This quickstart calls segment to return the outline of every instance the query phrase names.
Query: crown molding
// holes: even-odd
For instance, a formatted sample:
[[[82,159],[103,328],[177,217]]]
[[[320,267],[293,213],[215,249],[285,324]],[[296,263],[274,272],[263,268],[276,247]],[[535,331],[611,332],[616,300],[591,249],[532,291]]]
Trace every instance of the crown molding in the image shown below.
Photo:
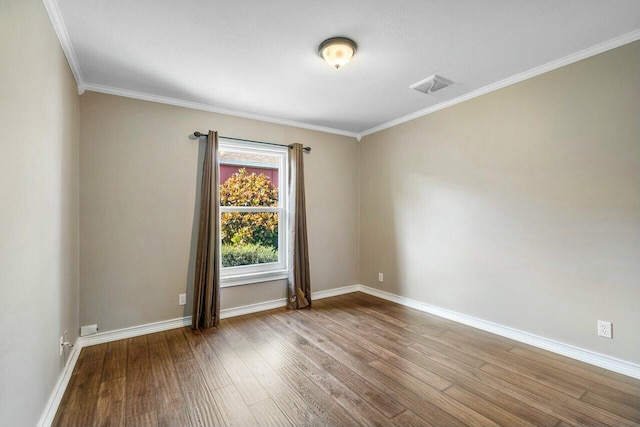
[[[640,29],[631,32],[566,56],[472,91],[458,97],[437,104],[360,132],[355,132],[338,129],[270,116],[229,109],[208,104],[199,103],[96,84],[85,83],[82,72],[56,0],[42,0],[61,45],[78,86],[78,94],[83,94],[86,90],[188,108],[283,125],[310,130],[355,138],[359,142],[364,137],[427,115],[545,73],[635,41],[640,40]]]
[[[62,48],[77,85],[79,94],[84,93],[84,81],[79,63],[74,50],[67,30],[56,0],[42,0],[51,22]]]
[[[374,127],[359,133],[357,137],[359,140],[363,137],[433,113],[480,96],[540,75],[587,58],[638,40],[640,39],[640,30],[634,31],[569,55],[496,82],[470,92],[455,98],[415,112],[410,114]]]
[[[285,119],[264,115],[223,108],[207,104],[193,102],[174,98],[155,95],[147,93],[134,91],[96,84],[85,84],[83,87],[85,90],[153,102],[198,110],[255,120],[299,128],[326,133],[356,138],[358,133],[321,126]]]

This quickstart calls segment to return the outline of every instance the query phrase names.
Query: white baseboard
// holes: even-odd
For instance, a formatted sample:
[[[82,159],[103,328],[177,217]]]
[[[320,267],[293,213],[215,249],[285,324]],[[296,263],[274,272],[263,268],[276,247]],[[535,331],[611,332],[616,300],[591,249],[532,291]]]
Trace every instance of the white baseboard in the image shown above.
[[[444,318],[505,337],[581,361],[632,377],[640,379],[640,365],[536,335],[432,305],[362,285],[351,285],[312,293],[312,299],[317,300],[359,291],[377,297]],[[191,316],[180,318],[106,332],[79,338],[78,342],[74,348],[77,352],[84,347],[182,327],[191,325]],[[221,319],[229,318],[284,307],[286,306],[286,298],[221,310]]]
[[[594,365],[635,378],[640,379],[640,365],[590,351],[477,318],[362,285],[352,285],[313,293],[311,299],[316,300],[360,291],[367,294],[473,327]],[[74,346],[67,365],[60,376],[38,423],[38,427],[50,426],[56,413],[82,348],[89,346],[187,326],[191,326],[191,316],[180,318],[106,332],[79,338]],[[286,306],[286,298],[221,310],[221,319],[229,318],[269,310]]]
[[[100,333],[79,338],[79,343],[80,347],[85,347],[148,334],[164,331],[191,325],[191,316],[178,318]],[[269,301],[221,310],[220,318],[224,319],[259,312],[287,306],[285,298],[275,300]],[[355,292],[360,289],[360,285],[351,285],[312,293],[312,300],[317,300],[334,296]]]
[[[322,291],[312,292],[312,300],[317,300],[337,296],[346,294],[360,291],[361,287],[360,285],[352,285],[348,286],[326,290]]]
[[[69,382],[80,353],[81,347],[78,340],[71,349],[71,353],[63,370],[60,374],[43,412],[37,424],[38,427],[47,427],[51,426],[66,389]]]
[[[191,316],[178,318],[131,327],[110,331],[99,333],[93,335],[81,337],[79,339],[81,347],[85,347],[119,340],[154,333],[182,327],[191,325]]]
[[[285,307],[287,302],[286,298],[282,298],[280,299],[264,302],[226,309],[221,310],[220,318],[224,319],[278,308]],[[359,285],[353,285],[321,291],[312,292],[312,301],[355,292],[359,291]]]
[[[286,306],[286,298],[282,298],[280,299],[257,303],[248,305],[225,309],[221,310],[220,315],[220,319],[225,319],[268,310],[284,307]]]
[[[640,365],[570,345],[498,324],[414,300],[362,285],[358,285],[358,290],[364,293],[444,318],[482,330],[502,336],[568,357],[600,367],[635,378],[640,379]]]

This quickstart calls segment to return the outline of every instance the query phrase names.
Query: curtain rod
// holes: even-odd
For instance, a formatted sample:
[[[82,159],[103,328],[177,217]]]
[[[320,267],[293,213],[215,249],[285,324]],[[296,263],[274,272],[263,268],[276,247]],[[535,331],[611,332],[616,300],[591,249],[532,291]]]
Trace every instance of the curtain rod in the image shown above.
[[[293,145],[288,145],[272,143],[260,141],[250,140],[230,137],[220,136],[221,138],[238,141],[243,141],[261,144],[284,147],[293,148]],[[207,134],[196,131],[192,133],[196,138],[205,137],[209,136]],[[303,150],[308,153],[312,152],[311,151],[311,147],[303,147]]]

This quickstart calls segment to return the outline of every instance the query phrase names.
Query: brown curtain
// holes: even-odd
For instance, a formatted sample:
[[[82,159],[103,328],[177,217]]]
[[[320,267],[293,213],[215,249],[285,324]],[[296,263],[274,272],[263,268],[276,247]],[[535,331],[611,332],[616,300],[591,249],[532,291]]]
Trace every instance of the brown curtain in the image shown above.
[[[293,144],[289,151],[289,211],[290,219],[289,230],[290,234],[289,259],[288,298],[287,307],[291,309],[300,309],[311,305],[311,293],[307,233],[305,198],[303,156],[303,146],[299,144]]]
[[[220,267],[219,263],[220,241],[218,237],[219,223],[218,146],[218,137],[217,132],[209,131],[206,143],[202,177],[197,249],[196,256],[192,324],[192,329],[204,329],[218,325],[219,319]]]

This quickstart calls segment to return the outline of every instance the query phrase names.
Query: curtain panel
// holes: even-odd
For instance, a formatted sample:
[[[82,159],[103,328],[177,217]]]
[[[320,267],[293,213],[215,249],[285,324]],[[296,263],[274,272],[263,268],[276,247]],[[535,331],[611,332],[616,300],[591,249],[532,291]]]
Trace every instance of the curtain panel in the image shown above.
[[[303,145],[295,143],[289,151],[289,266],[288,289],[287,307],[291,309],[301,309],[311,305],[311,290],[307,233],[306,211],[304,177],[303,156]]]
[[[204,329],[217,326],[220,319],[220,241],[218,237],[219,223],[219,194],[218,139],[217,132],[209,131],[207,138],[203,165],[197,249],[196,256],[192,321],[192,329]]]

